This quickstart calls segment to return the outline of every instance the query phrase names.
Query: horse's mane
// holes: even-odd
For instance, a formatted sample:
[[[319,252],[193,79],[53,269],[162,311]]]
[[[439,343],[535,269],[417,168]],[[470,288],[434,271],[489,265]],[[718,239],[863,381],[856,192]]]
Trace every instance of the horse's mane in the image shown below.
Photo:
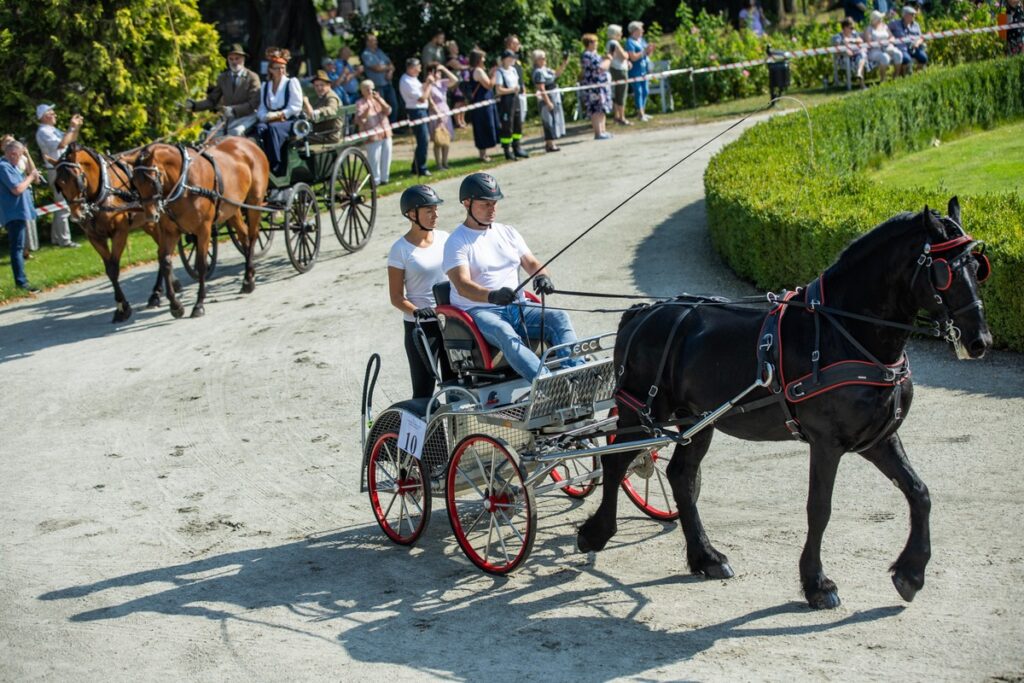
[[[924,211],[915,213],[902,212],[883,222],[870,231],[854,239],[826,271],[835,274],[841,274],[849,268],[856,267],[883,247],[896,252],[898,245],[914,240],[915,235],[920,237],[924,231],[922,218]],[[935,219],[932,224],[940,228],[943,233],[948,233],[955,229],[955,223],[933,210],[928,209]],[[919,244],[915,244],[914,248],[923,247],[923,241]],[[934,241],[941,241],[948,237],[942,236]]]

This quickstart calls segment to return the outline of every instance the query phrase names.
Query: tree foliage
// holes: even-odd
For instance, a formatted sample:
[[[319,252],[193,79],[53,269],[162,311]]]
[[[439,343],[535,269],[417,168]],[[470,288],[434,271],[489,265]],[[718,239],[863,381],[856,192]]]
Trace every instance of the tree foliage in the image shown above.
[[[0,93],[0,130],[31,138],[37,125],[34,113],[37,103],[55,103],[63,123],[73,111],[84,115],[83,141],[100,149],[119,150],[142,144],[177,129],[186,122],[185,111],[178,106],[187,96],[201,95],[216,71],[222,68],[217,30],[202,21],[194,0],[82,0],[3,0],[0,4],[0,68],[5,75],[5,86]]]

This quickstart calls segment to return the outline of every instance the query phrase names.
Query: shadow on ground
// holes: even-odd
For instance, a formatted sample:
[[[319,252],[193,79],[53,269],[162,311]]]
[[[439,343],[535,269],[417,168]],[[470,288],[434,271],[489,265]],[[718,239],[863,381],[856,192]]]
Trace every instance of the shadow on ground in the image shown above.
[[[886,607],[848,614],[837,613],[823,624],[819,614],[794,626],[757,627],[758,621],[788,614],[810,614],[805,602],[789,602],[753,611],[722,622],[679,633],[652,628],[639,613],[650,604],[650,588],[671,585],[684,592],[687,584],[703,580],[692,576],[672,576],[627,584],[598,569],[561,538],[550,536],[538,543],[526,567],[510,579],[477,574],[448,536],[436,531],[445,518],[435,513],[430,530],[412,551],[388,544],[375,524],[273,547],[227,553],[182,564],[139,572],[44,594],[38,599],[97,602],[102,596],[110,605],[73,614],[71,622],[114,620],[141,613],[204,618],[223,622],[225,638],[230,638],[232,622],[271,633],[277,630],[340,645],[351,658],[364,662],[402,664],[422,672],[478,680],[485,676],[506,679],[545,650],[545,667],[572,666],[574,681],[601,681],[687,660],[725,640],[820,633],[855,623],[874,621],[898,615],[903,607]],[[653,535],[672,532],[672,526],[655,525]],[[652,533],[642,533],[626,543],[647,541]],[[555,610],[564,615],[568,605],[573,616],[550,616]],[[608,656],[610,646],[623,656]],[[118,602],[122,595],[139,596]]]

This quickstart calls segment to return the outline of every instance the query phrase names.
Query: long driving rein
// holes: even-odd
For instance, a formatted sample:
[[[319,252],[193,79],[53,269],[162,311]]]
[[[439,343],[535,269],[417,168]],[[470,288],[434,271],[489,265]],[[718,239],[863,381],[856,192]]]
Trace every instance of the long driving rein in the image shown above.
[[[87,147],[79,147],[92,158],[100,169],[100,177],[95,199],[88,198],[88,180],[84,170],[78,162],[63,159],[54,167],[59,171],[64,168],[75,181],[79,194],[75,199],[65,199],[70,204],[81,205],[80,219],[87,220],[101,212],[114,213],[133,210],[139,207],[137,194],[133,191],[111,187],[109,180],[109,169],[111,165],[104,156]],[[130,188],[132,170],[125,162],[119,159],[111,160],[113,167],[123,174],[125,185]],[[127,203],[118,207],[107,203],[111,195]]]

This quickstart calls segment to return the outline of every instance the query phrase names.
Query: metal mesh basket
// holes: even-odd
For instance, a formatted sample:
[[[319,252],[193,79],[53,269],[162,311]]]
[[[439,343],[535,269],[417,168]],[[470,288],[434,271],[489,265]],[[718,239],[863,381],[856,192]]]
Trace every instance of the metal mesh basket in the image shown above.
[[[551,416],[568,419],[592,413],[598,404],[611,400],[616,384],[612,359],[607,359],[600,362],[594,362],[536,380],[531,396],[531,408],[528,415],[529,422]]]

